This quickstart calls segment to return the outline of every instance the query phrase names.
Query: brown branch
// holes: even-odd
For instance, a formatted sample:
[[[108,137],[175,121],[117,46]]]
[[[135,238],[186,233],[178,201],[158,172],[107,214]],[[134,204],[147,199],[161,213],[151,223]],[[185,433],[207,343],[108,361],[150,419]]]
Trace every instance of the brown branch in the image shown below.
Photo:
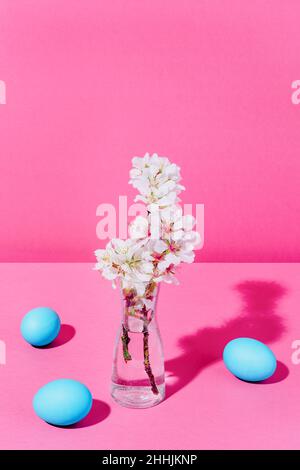
[[[149,378],[150,383],[152,392],[155,394],[159,393],[151,367],[150,363],[149,350],[149,345],[148,340],[149,334],[148,329],[146,324],[144,324],[143,335],[144,356],[144,364],[145,370]]]
[[[132,358],[128,350],[128,345],[130,341],[130,339],[128,335],[128,330],[125,326],[124,323],[122,326],[123,334],[121,337],[122,342],[123,346],[123,356],[126,363],[130,360],[132,359]]]

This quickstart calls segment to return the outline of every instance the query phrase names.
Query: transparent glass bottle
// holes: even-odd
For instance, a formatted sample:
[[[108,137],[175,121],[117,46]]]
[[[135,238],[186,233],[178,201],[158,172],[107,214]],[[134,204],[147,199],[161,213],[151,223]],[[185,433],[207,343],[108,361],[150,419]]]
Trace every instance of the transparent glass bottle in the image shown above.
[[[147,408],[156,405],[164,399],[165,393],[164,359],[162,342],[156,318],[156,306],[159,287],[154,283],[147,283],[143,289],[128,289],[120,285],[122,306],[121,315],[121,323],[117,336],[114,350],[111,393],[114,400],[123,406],[134,408]]]

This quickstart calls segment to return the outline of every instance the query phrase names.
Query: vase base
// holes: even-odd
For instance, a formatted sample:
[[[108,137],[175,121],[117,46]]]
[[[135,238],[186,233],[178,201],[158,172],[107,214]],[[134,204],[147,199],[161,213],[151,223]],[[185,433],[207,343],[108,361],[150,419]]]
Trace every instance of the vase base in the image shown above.
[[[147,408],[155,406],[160,403],[164,399],[165,395],[165,384],[160,385],[157,387],[159,392],[158,394],[154,394],[151,389],[151,387],[143,386],[126,386],[112,383],[111,395],[116,402],[122,406],[130,408]]]

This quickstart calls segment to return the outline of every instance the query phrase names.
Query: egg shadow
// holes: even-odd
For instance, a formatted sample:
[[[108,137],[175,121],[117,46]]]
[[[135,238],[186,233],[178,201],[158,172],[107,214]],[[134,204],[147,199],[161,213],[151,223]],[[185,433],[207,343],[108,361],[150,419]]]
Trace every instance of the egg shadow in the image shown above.
[[[106,403],[102,401],[97,399],[93,399],[92,404],[91,410],[87,416],[77,423],[70,425],[63,426],[57,425],[47,422],[51,426],[57,428],[70,430],[75,429],[79,429],[93,426],[101,422],[106,419],[109,415],[111,411],[110,406]]]
[[[270,384],[274,384],[280,382],[284,380],[288,377],[289,373],[289,369],[288,368],[283,362],[279,361],[277,361],[277,366],[275,371],[273,375],[267,379],[257,383],[260,384],[266,384],[264,385]]]
[[[287,366],[283,363],[281,361],[277,361],[277,366],[275,371],[273,375],[267,379],[259,381],[251,381],[240,379],[239,377],[235,377],[242,382],[243,382],[255,385],[265,385],[277,383],[282,381],[286,379],[289,374],[289,370]]]
[[[102,401],[97,399],[93,399],[92,407],[88,415],[84,419],[77,423],[67,427],[69,429],[78,429],[93,426],[101,422],[106,419],[109,415],[111,411],[110,406],[106,403]]]
[[[57,337],[49,344],[45,346],[39,347],[39,349],[50,349],[54,348],[59,347],[67,343],[75,336],[76,332],[76,330],[72,325],[68,324],[61,324],[60,331]]]
[[[279,340],[286,329],[281,316],[278,312],[279,301],[287,292],[286,288],[276,281],[254,280],[244,280],[232,288],[240,296],[242,303],[239,314],[218,327],[209,327],[201,328],[193,334],[181,337],[178,342],[182,353],[166,361],[165,366],[166,370],[175,381],[167,385],[166,400],[179,391],[195,379],[199,373],[207,367],[221,360],[224,348],[229,341],[239,337],[250,337],[266,343],[270,343]],[[283,381],[289,374],[288,366],[277,360],[277,368],[273,376],[258,384],[273,384]]]

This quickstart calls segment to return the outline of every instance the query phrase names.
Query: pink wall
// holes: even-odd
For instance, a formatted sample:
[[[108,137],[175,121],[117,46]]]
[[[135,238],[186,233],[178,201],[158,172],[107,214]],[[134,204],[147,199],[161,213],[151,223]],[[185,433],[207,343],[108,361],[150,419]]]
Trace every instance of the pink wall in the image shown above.
[[[119,194],[135,195],[127,183],[131,157],[149,151],[167,155],[181,166],[186,188],[184,202],[205,203],[205,244],[199,258],[212,261],[300,261],[299,185],[300,165],[300,105],[293,104],[291,83],[300,78],[300,2],[296,0],[256,0],[244,3],[239,0],[173,1],[151,0],[104,1],[36,0],[0,0],[0,79],[6,82],[6,104],[0,104],[0,261],[87,261],[93,259],[92,251],[101,244],[96,237],[96,207],[102,202],[116,203]]]

